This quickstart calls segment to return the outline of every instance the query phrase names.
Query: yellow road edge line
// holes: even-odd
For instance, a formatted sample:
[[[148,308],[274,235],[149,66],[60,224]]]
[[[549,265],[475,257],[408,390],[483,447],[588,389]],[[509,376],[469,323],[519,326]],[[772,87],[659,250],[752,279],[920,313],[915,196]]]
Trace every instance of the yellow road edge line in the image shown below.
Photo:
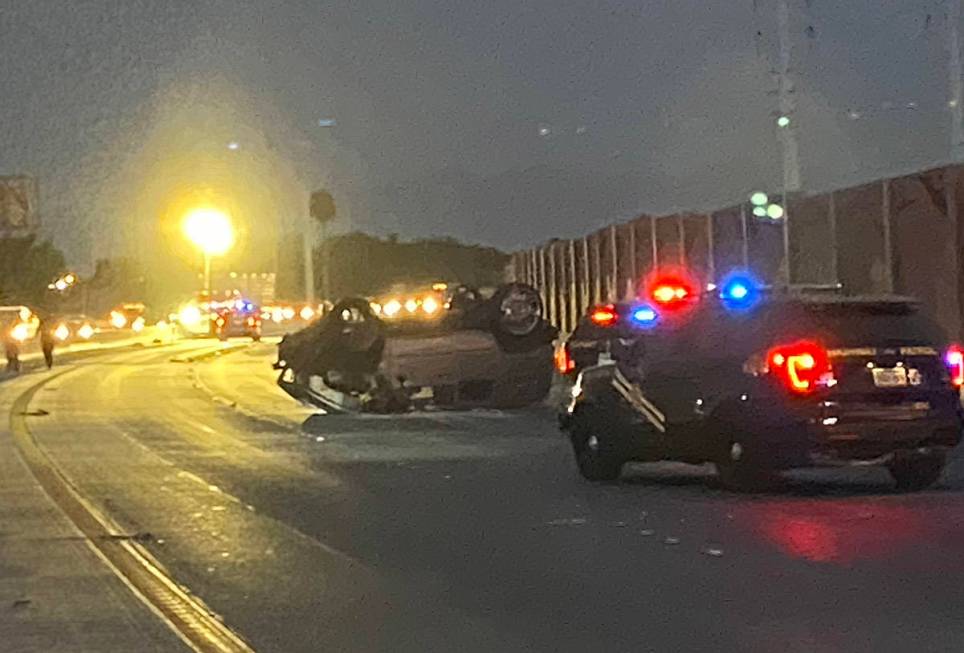
[[[256,653],[250,646],[197,598],[188,594],[170,577],[146,549],[134,542],[118,538],[119,532],[110,519],[100,513],[67,478],[35,439],[29,428],[25,414],[33,397],[44,385],[76,369],[72,368],[47,377],[22,393],[12,404],[9,419],[10,428],[22,460],[45,492],[72,524],[86,539],[86,543],[123,583],[188,646],[197,653]]]

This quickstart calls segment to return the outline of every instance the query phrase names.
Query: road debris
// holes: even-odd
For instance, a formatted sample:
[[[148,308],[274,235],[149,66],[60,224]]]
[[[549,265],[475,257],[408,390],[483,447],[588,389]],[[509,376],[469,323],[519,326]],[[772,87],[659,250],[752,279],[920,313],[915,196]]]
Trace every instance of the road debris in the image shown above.
[[[555,526],[570,526],[583,525],[587,523],[587,519],[583,517],[576,517],[574,518],[562,518],[554,520],[547,522],[548,525]]]

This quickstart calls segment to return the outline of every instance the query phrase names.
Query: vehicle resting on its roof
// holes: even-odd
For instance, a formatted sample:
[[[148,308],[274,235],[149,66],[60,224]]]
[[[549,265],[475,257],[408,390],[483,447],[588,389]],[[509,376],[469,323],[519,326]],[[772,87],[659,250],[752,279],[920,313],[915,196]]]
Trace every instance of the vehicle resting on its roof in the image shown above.
[[[547,395],[552,375],[553,354],[552,343],[558,331],[542,318],[543,305],[536,290],[524,284],[512,283],[501,286],[488,298],[469,288],[453,296],[435,320],[383,320],[377,315],[372,302],[362,297],[339,300],[328,314],[297,333],[286,335],[279,345],[275,368],[281,370],[278,382],[283,389],[298,400],[336,411],[399,412],[425,407],[466,408],[481,407],[504,408],[524,406],[541,401]]]

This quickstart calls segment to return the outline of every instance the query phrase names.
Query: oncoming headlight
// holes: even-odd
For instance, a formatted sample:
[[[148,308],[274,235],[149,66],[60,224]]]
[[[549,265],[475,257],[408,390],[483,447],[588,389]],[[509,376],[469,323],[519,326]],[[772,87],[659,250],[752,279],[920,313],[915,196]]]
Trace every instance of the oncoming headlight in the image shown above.
[[[402,307],[400,302],[396,299],[392,299],[386,302],[382,308],[382,312],[386,317],[391,318],[395,317],[400,311]]]
[[[435,314],[439,310],[440,306],[437,300],[433,297],[429,296],[423,300],[422,304],[422,308],[426,314],[431,315]]]
[[[13,327],[11,331],[11,337],[17,341],[22,342],[28,339],[29,335],[29,329],[27,324],[20,322]]]
[[[202,317],[200,309],[197,306],[189,305],[182,308],[178,314],[178,318],[181,323],[187,326],[195,326],[201,323]]]
[[[117,329],[121,329],[127,326],[127,319],[125,315],[117,311],[112,311],[110,314],[110,322],[113,327]]]

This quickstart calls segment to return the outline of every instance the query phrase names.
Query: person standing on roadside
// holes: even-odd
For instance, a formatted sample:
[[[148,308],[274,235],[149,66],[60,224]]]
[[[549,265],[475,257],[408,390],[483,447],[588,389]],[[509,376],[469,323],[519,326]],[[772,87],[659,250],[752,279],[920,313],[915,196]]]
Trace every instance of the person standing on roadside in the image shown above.
[[[52,327],[47,315],[39,318],[38,333],[45,362],[48,369],[51,369],[53,365],[54,335]]]

